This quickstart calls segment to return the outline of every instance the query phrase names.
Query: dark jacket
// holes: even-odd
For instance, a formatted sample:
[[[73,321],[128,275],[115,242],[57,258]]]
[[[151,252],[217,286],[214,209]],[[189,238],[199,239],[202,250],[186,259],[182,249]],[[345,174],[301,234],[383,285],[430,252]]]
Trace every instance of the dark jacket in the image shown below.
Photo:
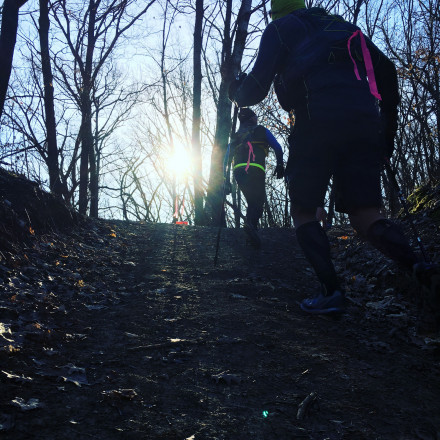
[[[251,106],[261,101],[268,93],[271,83],[275,82],[275,88],[280,105],[287,111],[294,110],[298,124],[305,120],[332,122],[330,121],[369,119],[378,117],[377,101],[370,92],[363,60],[359,37],[352,39],[351,51],[357,65],[362,80],[358,81],[354,72],[354,65],[348,53],[347,44],[349,37],[359,28],[347,22],[338,16],[330,15],[320,8],[298,10],[269,24],[262,36],[258,56],[252,70],[237,90],[235,100],[239,106]],[[372,59],[379,92],[382,96],[380,103],[382,110],[392,115],[397,114],[397,106],[399,101],[397,75],[393,64],[370,40],[366,38]]]

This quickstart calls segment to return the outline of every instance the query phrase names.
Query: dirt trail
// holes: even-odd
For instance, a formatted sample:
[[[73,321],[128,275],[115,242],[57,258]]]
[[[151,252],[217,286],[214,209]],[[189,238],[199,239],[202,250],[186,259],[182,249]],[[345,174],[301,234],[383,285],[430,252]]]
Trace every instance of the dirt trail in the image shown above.
[[[0,305],[0,360],[1,364],[0,431],[1,439],[98,439],[242,440],[327,439],[440,439],[440,351],[435,341],[416,337],[413,330],[416,312],[407,297],[413,285],[406,280],[392,292],[390,282],[399,285],[400,277],[386,261],[350,240],[335,231],[332,241],[339,271],[353,281],[347,287],[350,300],[349,313],[339,320],[304,315],[297,304],[317,288],[316,280],[301,254],[291,229],[262,230],[263,246],[259,252],[245,245],[241,230],[223,230],[218,265],[214,267],[216,229],[153,224],[145,225],[98,221],[69,234],[41,238],[13,268],[1,267],[5,288]],[[378,272],[376,265],[380,265],[381,277],[372,276]]]

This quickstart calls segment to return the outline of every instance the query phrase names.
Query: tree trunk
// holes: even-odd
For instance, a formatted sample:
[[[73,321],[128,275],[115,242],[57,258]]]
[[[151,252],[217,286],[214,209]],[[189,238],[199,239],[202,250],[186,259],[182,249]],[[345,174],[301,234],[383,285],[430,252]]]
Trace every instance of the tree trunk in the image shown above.
[[[232,0],[227,0],[226,4],[225,23],[223,41],[222,56],[220,69],[221,75],[221,82],[219,90],[217,110],[217,123],[211,161],[206,211],[211,219],[211,224],[217,226],[221,226],[224,216],[222,212],[223,160],[227,148],[231,126],[231,103],[228,98],[228,89],[231,82],[239,71],[247,34],[247,29],[249,21],[252,2],[251,0],[243,0],[240,9],[237,19],[236,34],[234,48],[232,53],[231,24]]]
[[[95,41],[94,33],[97,8],[94,0],[90,0],[89,7],[89,17],[86,56],[85,67],[83,77],[83,90],[81,96],[81,106],[82,116],[81,139],[80,176],[79,193],[79,212],[84,215],[87,213],[89,180],[89,162],[90,164],[91,202],[90,216],[97,217],[98,194],[96,192],[97,186],[96,163],[90,163],[89,160],[94,160],[92,124],[92,103],[91,99],[92,83],[92,66]]]
[[[3,5],[1,30],[0,37],[0,117],[1,117],[3,110],[7,92],[12,66],[14,50],[16,42],[16,38],[18,26],[18,16],[19,8],[25,4],[27,0],[5,0]]]
[[[44,88],[44,103],[46,118],[45,122],[47,135],[47,163],[49,175],[49,181],[50,189],[58,198],[62,198],[62,186],[60,178],[56,132],[56,125],[54,105],[54,95],[53,78],[49,50],[49,36],[48,38],[50,24],[49,15],[48,0],[40,0],[39,34],[40,40],[42,69]]]
[[[241,200],[241,193],[236,182],[234,177],[233,176],[232,191],[232,200],[234,212],[234,224],[236,229],[240,228],[240,222]]]
[[[94,218],[98,218],[99,181],[95,145],[95,141],[97,141],[93,135],[92,124],[92,90],[94,82],[92,78],[93,62],[93,55],[96,43],[95,31],[97,8],[100,1],[90,0],[90,17],[87,42],[87,51],[85,69],[86,88],[87,92],[86,98],[87,102],[87,110],[85,114],[88,120],[86,126],[87,130],[85,139],[87,143],[87,150],[89,155],[90,187],[90,216]]]
[[[275,227],[276,224],[274,218],[273,219],[273,215],[266,193],[265,198],[265,203],[264,207],[266,212],[267,218],[267,222],[269,225],[269,227]]]
[[[231,125],[231,103],[227,96],[227,90],[226,83],[222,81],[220,88],[217,110],[217,120],[214,144],[211,159],[210,176],[209,181],[207,202],[212,225],[219,226],[223,223],[221,220],[224,216],[222,212],[222,207],[223,167],[223,162],[228,142]]]
[[[89,150],[91,143],[91,121],[87,114],[92,110],[87,104],[86,93],[88,93],[84,90],[82,98],[82,103],[81,108],[82,114],[81,137],[80,169],[79,174],[79,213],[85,215],[87,214],[88,198],[89,176]]]
[[[194,34],[194,42],[193,65],[194,72],[193,95],[193,110],[192,133],[192,143],[194,163],[194,170],[193,174],[194,186],[194,198],[195,214],[194,221],[196,225],[204,225],[203,198],[204,193],[203,188],[202,165],[200,138],[201,99],[201,85],[202,79],[201,60],[202,42],[203,6],[203,0],[196,0],[196,12]]]
[[[98,218],[98,212],[99,190],[99,172],[97,160],[97,155],[95,147],[96,143],[95,144],[96,139],[92,136],[91,142],[89,148],[90,177],[90,216],[94,218]]]

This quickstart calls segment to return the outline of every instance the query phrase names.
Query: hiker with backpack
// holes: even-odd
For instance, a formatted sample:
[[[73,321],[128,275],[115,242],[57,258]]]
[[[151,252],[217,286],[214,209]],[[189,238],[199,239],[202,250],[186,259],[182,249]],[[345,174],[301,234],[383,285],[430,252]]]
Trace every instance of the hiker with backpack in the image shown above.
[[[257,58],[249,75],[243,74],[230,84],[229,98],[239,106],[255,105],[266,97],[273,81],[279,102],[283,109],[295,113],[295,124],[289,140],[289,156],[285,172],[291,201],[291,211],[299,244],[321,283],[322,289],[315,297],[303,300],[300,307],[306,312],[320,314],[345,312],[345,294],[332,262],[328,237],[316,218],[316,208],[322,206],[329,181],[332,176],[337,196],[335,210],[347,213],[354,229],[384,254],[415,275],[421,286],[424,311],[433,327],[440,328],[440,266],[422,262],[417,258],[400,228],[381,214],[381,195],[380,175],[385,160],[389,160],[394,150],[394,139],[397,129],[398,105],[400,100],[395,66],[356,26],[335,15],[331,15],[321,8],[306,8],[303,0],[271,0],[272,22],[267,26],[261,39]]]
[[[250,241],[255,247],[259,247],[261,243],[257,231],[259,221],[263,213],[263,208],[266,196],[265,188],[266,166],[266,160],[270,148],[274,151],[277,163],[274,174],[280,180],[284,175],[283,153],[282,148],[270,131],[262,125],[258,125],[257,115],[250,108],[241,108],[238,115],[240,123],[239,129],[232,136],[229,148],[229,156],[233,171],[234,177],[247,202],[247,209],[244,229]]]

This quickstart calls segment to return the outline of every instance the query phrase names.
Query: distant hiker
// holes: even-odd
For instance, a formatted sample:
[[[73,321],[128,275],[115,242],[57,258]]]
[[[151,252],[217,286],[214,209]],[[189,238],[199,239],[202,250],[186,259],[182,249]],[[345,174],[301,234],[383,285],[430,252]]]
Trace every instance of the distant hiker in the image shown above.
[[[316,208],[322,206],[331,175],[338,195],[336,210],[347,213],[354,229],[383,253],[400,264],[406,270],[414,272],[423,289],[422,301],[438,327],[440,323],[440,279],[438,266],[420,262],[413,252],[406,238],[397,225],[383,216],[380,211],[381,203],[380,173],[385,159],[389,159],[393,152],[397,124],[399,97],[397,76],[395,66],[356,26],[345,21],[342,17],[328,14],[323,8],[306,8],[303,0],[271,0],[273,22],[268,25],[261,39],[258,55],[251,72],[231,84],[229,97],[239,106],[253,106],[265,98],[273,81],[279,102],[283,109],[295,112],[295,125],[289,140],[290,151],[285,173],[288,181],[292,215],[298,241],[306,257],[314,269],[322,286],[321,292],[314,298],[305,300],[300,304],[303,310],[310,313],[342,312],[345,308],[345,295],[331,259],[329,240],[316,218]]]
[[[250,108],[241,108],[238,117],[240,124],[238,131],[232,136],[230,146],[230,160],[232,160],[232,166],[234,177],[247,202],[247,211],[244,229],[253,246],[259,247],[261,243],[257,231],[259,221],[263,213],[263,208],[265,200],[265,192],[266,158],[271,147],[275,153],[277,164],[275,170],[275,174],[278,179],[284,177],[283,153],[282,148],[270,131],[262,125],[258,125],[257,115]]]

